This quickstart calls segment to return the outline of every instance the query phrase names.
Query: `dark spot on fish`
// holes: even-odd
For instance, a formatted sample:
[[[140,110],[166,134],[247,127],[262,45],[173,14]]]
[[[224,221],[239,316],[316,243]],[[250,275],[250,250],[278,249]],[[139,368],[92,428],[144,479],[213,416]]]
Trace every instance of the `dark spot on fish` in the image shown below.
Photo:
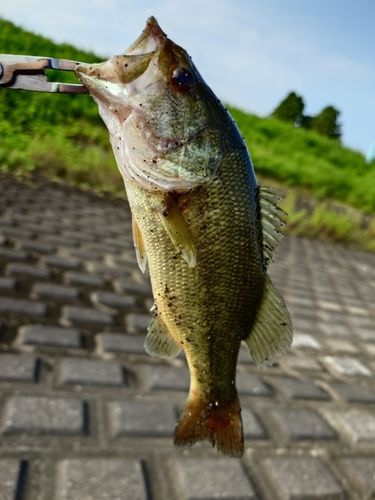
[[[162,213],[163,216],[166,217],[168,216],[168,211],[166,210],[165,209]]]

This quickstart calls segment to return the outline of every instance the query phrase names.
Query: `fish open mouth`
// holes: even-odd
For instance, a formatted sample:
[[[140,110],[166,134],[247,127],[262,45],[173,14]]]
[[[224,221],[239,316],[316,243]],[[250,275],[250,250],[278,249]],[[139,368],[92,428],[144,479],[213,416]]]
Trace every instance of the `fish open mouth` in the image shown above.
[[[88,89],[93,96],[109,104],[114,104],[114,99],[117,95],[123,97],[133,95],[146,89],[150,82],[145,81],[142,77],[148,68],[152,59],[156,57],[166,42],[167,38],[163,31],[162,31],[155,18],[151,17],[147,20],[146,26],[139,38],[121,55],[114,56],[107,61],[101,63],[91,64],[82,64],[78,65],[75,71],[76,75]],[[151,77],[156,75],[148,75],[151,82]],[[118,86],[121,82],[124,86]]]

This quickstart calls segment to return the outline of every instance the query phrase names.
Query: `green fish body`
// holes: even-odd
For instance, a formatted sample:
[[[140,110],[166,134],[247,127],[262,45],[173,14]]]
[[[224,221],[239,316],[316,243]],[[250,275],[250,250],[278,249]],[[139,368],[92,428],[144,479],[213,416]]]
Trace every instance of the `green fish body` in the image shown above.
[[[228,113],[203,80],[185,51],[170,41],[162,31],[154,18],[150,18],[142,35],[123,55],[101,64],[78,66],[77,75],[96,100],[102,117],[108,128],[117,163],[122,174],[133,217],[133,235],[139,264],[142,270],[149,268],[155,302],[145,347],[150,354],[165,357],[175,357],[183,348],[189,366],[191,381],[188,399],[175,430],[174,443],[179,446],[188,445],[200,440],[208,440],[225,454],[240,457],[243,453],[243,435],[240,408],[235,382],[238,352],[242,341],[246,343],[255,362],[260,365],[274,362],[291,345],[292,333],[290,318],[282,299],[273,286],[267,272],[267,265],[279,240],[283,212],[275,205],[279,198],[271,190],[258,187],[249,154],[237,127]]]

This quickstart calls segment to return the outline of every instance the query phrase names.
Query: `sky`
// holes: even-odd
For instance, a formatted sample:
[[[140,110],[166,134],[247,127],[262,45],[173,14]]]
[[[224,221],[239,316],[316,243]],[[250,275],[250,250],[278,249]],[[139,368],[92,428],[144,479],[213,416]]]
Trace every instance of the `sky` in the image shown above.
[[[290,91],[294,91],[303,97],[305,104],[304,114],[315,115],[330,104],[339,109],[344,144],[366,154],[375,140],[375,0],[217,0],[63,0],[0,0],[0,16],[24,28],[50,38],[57,42],[68,42],[82,49],[93,51],[104,59],[123,52],[141,33],[149,16],[154,14],[163,30],[173,41],[187,50],[205,80],[220,99],[227,103],[261,116],[268,116]]]

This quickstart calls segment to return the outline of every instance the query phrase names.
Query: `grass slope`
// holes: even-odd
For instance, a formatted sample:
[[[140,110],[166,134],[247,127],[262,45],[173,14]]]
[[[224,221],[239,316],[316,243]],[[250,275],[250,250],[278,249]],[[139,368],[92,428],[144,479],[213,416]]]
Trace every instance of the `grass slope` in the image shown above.
[[[230,112],[235,119],[249,147],[258,177],[263,184],[275,185],[287,195],[284,206],[289,215],[288,233],[325,239],[375,251],[375,225],[371,217],[364,216],[359,210],[375,214],[375,163],[368,165],[361,154],[341,146],[339,142],[322,137],[313,132],[295,128],[289,124],[273,119],[265,119],[231,108]],[[41,173],[77,186],[124,196],[122,180],[117,170],[108,138],[108,133],[98,114],[96,105],[90,96],[36,93],[0,88],[0,172],[22,175],[32,172]],[[64,58],[86,62],[95,62],[103,59],[90,52],[85,52],[67,44],[57,44],[46,38],[24,30],[5,20],[0,19],[0,53],[24,54]],[[76,81],[73,73],[51,72],[48,78],[63,81]]]
[[[122,188],[122,182],[119,176],[108,140],[108,133],[98,114],[97,106],[89,95],[72,95],[39,93],[0,88],[0,171],[21,175],[31,171],[38,171],[82,187],[90,187],[98,191],[119,192]],[[23,54],[63,58],[87,62],[96,62],[102,59],[89,52],[85,52],[67,44],[57,44],[46,38],[24,30],[5,20],[0,19],[0,53]],[[73,73],[51,71],[48,79],[78,83]]]

